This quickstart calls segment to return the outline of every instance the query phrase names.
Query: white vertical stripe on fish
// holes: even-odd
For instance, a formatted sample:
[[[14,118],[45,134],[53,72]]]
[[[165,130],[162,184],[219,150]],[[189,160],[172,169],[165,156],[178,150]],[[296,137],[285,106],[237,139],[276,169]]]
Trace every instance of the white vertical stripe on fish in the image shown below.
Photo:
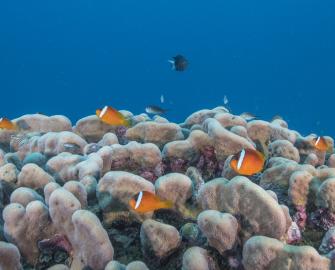
[[[143,196],[143,192],[141,191],[138,196],[135,207],[136,210],[138,208],[141,202]]]
[[[102,111],[101,111],[99,116],[100,118],[103,117],[103,116],[106,112],[108,108],[108,106],[105,106]]]
[[[237,169],[239,170],[241,167],[246,153],[245,149],[243,149],[240,154],[239,161],[238,159]]]
[[[320,135],[317,139],[317,142],[316,140],[315,144],[316,146],[319,142],[321,138]]]

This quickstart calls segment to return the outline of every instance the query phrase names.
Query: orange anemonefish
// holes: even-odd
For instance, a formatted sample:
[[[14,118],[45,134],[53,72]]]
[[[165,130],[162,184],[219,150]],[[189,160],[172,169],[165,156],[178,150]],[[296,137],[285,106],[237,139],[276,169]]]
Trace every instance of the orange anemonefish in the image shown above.
[[[98,109],[96,110],[96,114],[102,122],[103,122],[110,125],[119,126],[124,126],[128,127],[131,125],[130,124],[129,120],[124,117],[120,112],[113,108],[109,106],[106,106],[102,109]]]
[[[16,129],[16,125],[11,121],[8,119],[4,117],[2,118],[0,118],[0,129],[14,130]]]
[[[236,173],[249,176],[258,173],[262,171],[264,166],[265,160],[265,158],[263,154],[256,150],[250,149],[242,149],[241,151],[233,156],[230,162],[231,167]]]
[[[130,199],[129,204],[132,210],[133,210],[139,213],[144,213],[154,211],[159,209],[168,208],[172,208],[173,206],[173,202],[169,201],[161,200],[159,197],[152,193],[147,191],[141,191]]]
[[[328,150],[329,148],[329,147],[328,143],[324,137],[320,136],[318,137],[316,137],[312,139],[313,146],[318,150],[320,151],[324,151],[324,152]]]

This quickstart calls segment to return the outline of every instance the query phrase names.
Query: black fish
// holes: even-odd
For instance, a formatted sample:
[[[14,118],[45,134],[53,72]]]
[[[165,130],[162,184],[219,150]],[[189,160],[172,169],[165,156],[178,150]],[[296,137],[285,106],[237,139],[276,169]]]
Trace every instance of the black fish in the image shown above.
[[[188,65],[188,61],[184,56],[180,55],[176,55],[175,57],[171,57],[174,59],[168,61],[172,64],[172,69],[173,69],[177,71],[185,71],[187,69]]]
[[[149,105],[151,106],[147,106],[145,110],[147,113],[152,114],[157,114],[157,115],[166,113],[167,110],[154,105]]]

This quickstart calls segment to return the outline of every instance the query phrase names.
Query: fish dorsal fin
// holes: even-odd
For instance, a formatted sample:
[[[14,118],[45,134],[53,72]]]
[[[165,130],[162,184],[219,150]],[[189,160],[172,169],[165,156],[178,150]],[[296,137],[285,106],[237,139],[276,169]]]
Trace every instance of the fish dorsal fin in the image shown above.
[[[168,61],[171,65],[171,69],[174,70],[175,70],[175,60],[170,60],[172,59],[168,60]]]
[[[135,210],[136,209],[140,206],[143,196],[143,192],[141,191],[138,195],[135,206]]]
[[[244,160],[245,155],[246,153],[245,149],[242,149],[241,153],[240,153],[237,165],[237,169],[240,170],[243,162]]]

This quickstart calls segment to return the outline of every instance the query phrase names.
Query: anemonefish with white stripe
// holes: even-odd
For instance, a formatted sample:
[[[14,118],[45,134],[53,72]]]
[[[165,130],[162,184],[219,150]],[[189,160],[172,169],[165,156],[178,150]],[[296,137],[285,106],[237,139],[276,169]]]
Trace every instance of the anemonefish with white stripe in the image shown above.
[[[138,213],[142,214],[148,212],[154,211],[159,209],[163,209],[172,208],[173,206],[173,202],[165,200],[160,199],[159,197],[152,193],[147,191],[141,191],[130,199],[129,204],[130,208]]]
[[[329,149],[329,146],[325,138],[321,136],[317,137],[316,137],[312,139],[312,142],[315,148],[320,151],[325,152]]]
[[[237,173],[241,175],[251,176],[262,171],[264,167],[265,159],[264,155],[258,151],[253,149],[242,149],[241,151],[233,156],[230,162],[230,167]]]
[[[110,125],[117,126],[124,126],[128,127],[130,126],[130,122],[129,120],[125,118],[125,116],[115,109],[109,106],[106,106],[102,109],[98,109],[96,110],[96,114],[102,122],[103,122]]]
[[[17,128],[17,126],[12,121],[7,118],[3,117],[4,118],[0,118],[0,129],[11,130],[16,130]]]

